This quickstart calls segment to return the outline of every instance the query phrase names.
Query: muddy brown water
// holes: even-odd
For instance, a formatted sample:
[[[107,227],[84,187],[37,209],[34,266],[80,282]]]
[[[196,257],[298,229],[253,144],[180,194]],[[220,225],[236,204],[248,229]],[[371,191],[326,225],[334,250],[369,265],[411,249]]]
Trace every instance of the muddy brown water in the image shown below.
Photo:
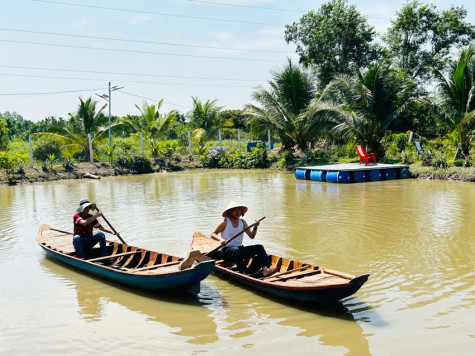
[[[470,355],[475,347],[475,187],[473,183],[416,180],[412,179],[343,185],[295,180],[293,174],[258,171],[202,171],[197,172],[104,178],[96,181],[82,180],[0,187],[0,354],[131,354],[240,354],[254,352],[303,355],[319,354],[332,355]],[[180,297],[140,292],[94,278],[48,259],[35,241],[38,225],[45,223],[62,230],[72,230],[72,216],[79,200],[85,196],[96,201],[108,219],[129,244],[182,256],[189,250],[193,230],[209,234],[219,220],[223,209],[231,199],[248,204],[247,222],[265,216],[255,241],[264,244],[269,252],[354,274],[370,273],[371,277],[359,292],[336,305],[311,307],[281,302],[212,275],[203,282],[200,294],[194,297]]]

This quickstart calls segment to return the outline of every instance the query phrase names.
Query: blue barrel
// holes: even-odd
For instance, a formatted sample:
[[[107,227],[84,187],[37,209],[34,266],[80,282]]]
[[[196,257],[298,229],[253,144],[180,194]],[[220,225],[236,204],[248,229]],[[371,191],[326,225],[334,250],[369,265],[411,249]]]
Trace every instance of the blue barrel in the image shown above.
[[[351,175],[349,172],[345,171],[329,171],[326,176],[326,180],[327,182],[340,183],[350,183],[351,181]]]
[[[369,179],[372,181],[378,181],[382,179],[382,175],[380,170],[378,169],[374,169],[369,172]]]
[[[353,174],[353,181],[356,182],[365,182],[366,180],[366,171],[362,171],[364,170],[360,171],[354,171]]]
[[[340,171],[338,177],[338,182],[341,183],[351,183],[351,173],[347,171]]]
[[[310,170],[302,169],[297,169],[295,173],[295,175],[296,179],[310,179]]]
[[[404,167],[400,169],[398,173],[399,173],[399,178],[403,179],[408,178],[410,178],[412,176],[410,171],[408,167]]]
[[[388,168],[390,169],[386,169],[383,171],[384,177],[387,181],[388,180],[396,179],[397,177],[396,169],[392,168]]]
[[[326,181],[326,178],[327,172],[322,170],[312,170],[310,173],[310,180],[321,181]]]

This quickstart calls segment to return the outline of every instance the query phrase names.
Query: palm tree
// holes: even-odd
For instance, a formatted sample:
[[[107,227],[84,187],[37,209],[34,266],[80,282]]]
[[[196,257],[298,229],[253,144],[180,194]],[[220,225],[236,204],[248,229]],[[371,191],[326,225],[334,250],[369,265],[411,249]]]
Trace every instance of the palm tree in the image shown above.
[[[200,151],[202,151],[206,142],[216,136],[219,129],[225,124],[219,119],[219,114],[222,109],[223,108],[217,105],[217,100],[202,102],[192,96],[193,102],[193,107],[189,114],[190,121],[189,123],[190,127],[193,131],[193,136],[200,146]]]
[[[363,145],[380,156],[385,153],[380,143],[391,123],[399,118],[401,114],[408,110],[414,101],[413,86],[404,73],[395,71],[388,62],[371,65],[365,74],[358,71],[355,76],[339,75],[327,86],[323,95],[323,99],[331,98],[342,103],[341,109],[344,114],[339,116],[339,121],[333,128],[333,132],[346,140],[354,140],[358,143]]]
[[[440,103],[439,108],[441,113],[439,120],[447,127],[455,132],[457,137],[457,149],[455,159],[463,158],[469,155],[470,143],[469,131],[473,126],[475,114],[475,63],[474,48],[470,45],[466,50],[462,51],[458,60],[451,63],[449,69],[449,77],[444,76],[440,71],[436,71],[439,82],[440,98]]]
[[[102,125],[104,118],[102,112],[107,105],[103,105],[97,112],[97,101],[93,101],[91,97],[85,100],[79,97],[80,103],[77,112],[73,114],[69,113],[70,119],[68,125],[58,126],[60,125],[53,125],[48,128],[46,132],[40,132],[32,135],[40,135],[52,137],[59,139],[63,144],[64,151],[68,156],[72,156],[75,152],[82,152],[84,157],[89,157],[89,145],[88,136],[90,133],[93,149],[96,141],[102,137],[108,128]],[[113,126],[117,125],[114,122]]]
[[[259,103],[261,107],[250,104],[246,106],[245,112],[252,120],[252,132],[259,135],[269,129],[279,138],[283,145],[283,149],[292,150],[296,146],[304,153],[308,151],[326,126],[330,117],[336,114],[338,110],[335,106],[315,98],[317,93],[315,82],[309,72],[296,65],[289,59],[287,65],[280,71],[276,71],[272,73],[273,80],[269,81],[269,89],[259,87],[252,95],[252,99]]]
[[[136,121],[129,117],[122,118],[122,123],[129,125],[135,131],[143,134],[144,140],[151,150],[152,156],[153,158],[157,158],[159,154],[159,149],[160,141],[164,136],[174,121],[177,114],[173,111],[165,115],[160,115],[159,111],[163,103],[163,99],[157,103],[157,106],[153,105],[149,105],[145,102],[143,103],[142,108],[136,105],[141,114]]]

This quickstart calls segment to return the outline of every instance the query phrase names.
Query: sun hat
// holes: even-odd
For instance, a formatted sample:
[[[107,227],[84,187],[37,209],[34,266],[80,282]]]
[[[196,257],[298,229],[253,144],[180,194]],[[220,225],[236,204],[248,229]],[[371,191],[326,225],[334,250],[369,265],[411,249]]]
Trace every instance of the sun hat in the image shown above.
[[[82,213],[84,210],[86,208],[93,205],[88,199],[83,199],[79,202],[79,206],[76,210],[77,213]]]
[[[242,204],[238,203],[234,201],[231,201],[227,206],[222,214],[223,217],[226,217],[226,213],[230,210],[238,207],[243,208],[242,217],[248,210],[248,208]]]

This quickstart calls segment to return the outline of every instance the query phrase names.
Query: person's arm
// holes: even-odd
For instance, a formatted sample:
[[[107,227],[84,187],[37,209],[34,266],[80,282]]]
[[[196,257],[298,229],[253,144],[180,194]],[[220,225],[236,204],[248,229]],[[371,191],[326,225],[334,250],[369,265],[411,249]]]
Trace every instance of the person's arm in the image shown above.
[[[225,230],[227,224],[225,219],[218,224],[214,230],[210,235],[211,238],[220,242],[223,246],[226,242],[223,238],[218,235],[219,234],[223,231]]]
[[[102,216],[102,212],[100,211],[99,211],[94,215],[90,216],[86,219],[82,219],[77,222],[81,225],[85,225],[85,226],[89,225],[95,221],[98,217]]]
[[[247,235],[252,239],[254,239],[257,233],[257,228],[260,223],[260,222],[256,220],[254,223],[254,225],[252,231],[250,229],[246,230]],[[245,220],[241,220],[243,221],[244,229],[247,229],[248,227],[248,225],[246,221]]]

